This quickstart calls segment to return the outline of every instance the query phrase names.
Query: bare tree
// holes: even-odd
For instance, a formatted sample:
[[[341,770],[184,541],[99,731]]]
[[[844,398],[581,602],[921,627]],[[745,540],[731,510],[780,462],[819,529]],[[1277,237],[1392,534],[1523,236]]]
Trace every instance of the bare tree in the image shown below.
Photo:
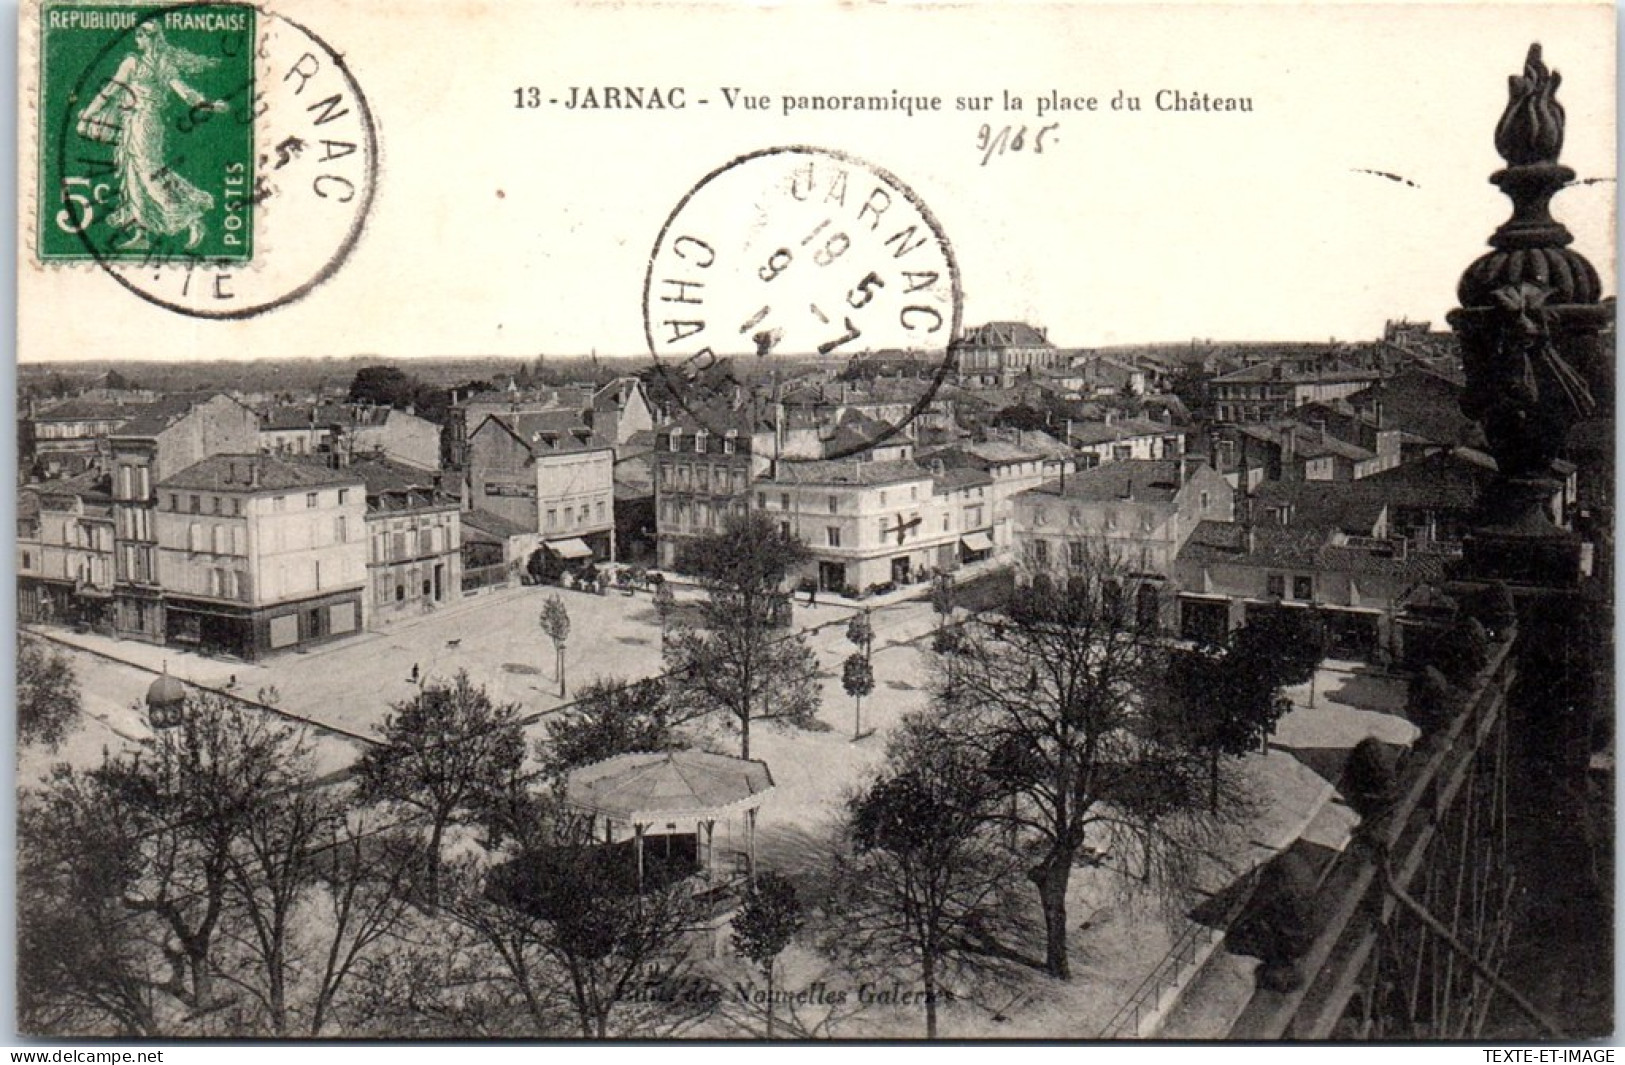
[[[35,834],[26,854],[32,928],[50,928],[58,941],[45,972],[67,998],[95,1008],[124,1028],[148,1034],[179,1031],[208,1035],[206,1018],[229,1003],[216,986],[227,923],[235,917],[234,875],[252,838],[300,783],[297,735],[259,714],[243,711],[221,698],[206,694],[189,696],[179,728],[160,733],[149,748],[135,754],[105,757],[102,765],[87,772],[62,769],[34,801],[26,823]]]
[[[364,820],[356,821],[346,816],[328,821],[313,873],[326,907],[324,926],[329,929],[309,1016],[308,1034],[315,1038],[323,1033],[340,993],[364,960],[400,929],[408,913],[419,868],[411,841],[399,832],[375,832]]]
[[[1200,753],[1150,736],[1142,693],[1152,686],[1163,656],[1149,612],[1138,609],[1142,582],[1109,555],[1086,551],[1061,583],[1041,574],[1010,597],[1001,614],[967,623],[958,653],[945,657],[939,702],[954,743],[974,752],[1008,798],[991,816],[1031,858],[1026,873],[1038,890],[1046,930],[1045,969],[1058,978],[1070,978],[1066,897],[1073,867],[1089,852],[1109,851],[1126,862],[1135,855],[1147,880],[1160,868],[1159,884],[1176,892],[1209,841],[1213,821],[1202,795],[1206,764]]]
[[[988,829],[989,817],[1001,799],[974,752],[961,747],[934,721],[922,715],[907,719],[889,747],[887,764],[881,775],[849,803],[848,839],[850,852],[836,872],[843,896],[837,906],[840,948],[893,960],[905,956],[919,966],[927,1038],[936,1038],[945,971],[952,965],[984,970],[1001,969],[1016,954],[999,942],[997,930],[1020,926],[1009,888],[1014,870],[1014,856],[996,846]]]

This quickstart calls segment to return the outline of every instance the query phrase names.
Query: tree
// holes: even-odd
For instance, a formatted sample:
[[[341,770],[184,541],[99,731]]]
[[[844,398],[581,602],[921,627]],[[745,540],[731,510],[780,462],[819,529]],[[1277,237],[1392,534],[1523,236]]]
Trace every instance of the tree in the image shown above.
[[[846,634],[848,641],[854,644],[865,657],[869,656],[872,650],[874,638],[874,631],[867,610],[863,613],[854,615],[847,627]]]
[[[855,699],[855,708],[853,741],[861,740],[864,735],[861,726],[861,700],[874,691],[874,674],[869,658],[860,651],[851,655],[844,663],[842,675],[843,687],[847,694]]]
[[[571,623],[568,612],[559,596],[555,593],[549,596],[545,603],[539,619],[541,628],[554,644],[556,655],[556,673],[559,683],[559,694],[562,699],[566,694],[565,661],[565,648],[570,633]]]
[[[781,532],[762,515],[753,514],[731,522],[719,533],[692,541],[682,557],[684,567],[698,576],[705,592],[699,629],[679,625],[665,643],[664,655],[668,673],[679,679],[674,694],[687,714],[727,711],[741,732],[741,757],[749,758],[751,725],[756,721],[775,720],[803,728],[820,728],[816,718],[819,701],[816,658],[801,633],[785,635],[775,630],[775,622],[789,606],[784,584],[792,569],[808,556],[803,543]]]
[[[412,841],[399,831],[379,831],[364,820],[341,817],[327,823],[321,846],[317,848],[313,875],[326,906],[323,927],[331,930],[322,953],[313,1001],[309,1013],[308,1034],[314,1039],[322,1034],[341,991],[376,947],[399,928],[407,913],[420,870]]]
[[[362,403],[399,408],[403,408],[412,403],[413,392],[419,383],[413,376],[395,366],[380,365],[363,367],[356,372],[348,391],[349,402]]]
[[[538,755],[553,776],[563,777],[569,770],[624,753],[667,750],[677,745],[670,706],[661,684],[653,680],[633,681],[597,680],[579,689],[575,703],[548,723],[546,739],[538,745]]]
[[[551,840],[528,842],[511,860],[491,868],[465,862],[456,881],[463,887],[449,897],[448,912],[491,944],[524,997],[540,1030],[546,1030],[553,976],[546,967],[554,967],[581,1037],[605,1039],[610,1033],[611,1018],[630,1011],[633,1016],[662,1009],[659,1001],[640,1002],[637,992],[657,961],[669,964],[668,980],[686,963],[681,941],[695,917],[690,886],[683,882],[641,888],[630,876],[623,855],[592,842],[587,824],[555,818]],[[623,1027],[636,1028],[636,1019]]]
[[[246,991],[259,1005],[271,1035],[290,1035],[293,983],[300,960],[295,939],[300,903],[316,880],[318,861],[315,848],[327,826],[343,815],[333,796],[303,784],[315,778],[309,750],[302,745],[288,749],[285,767],[299,783],[257,805],[245,819],[241,837],[227,860],[228,885],[236,907],[227,928],[244,940],[252,964],[221,976]],[[238,914],[249,928],[246,937],[236,932]]]
[[[1327,652],[1329,634],[1316,611],[1274,604],[1250,611],[1246,623],[1231,635],[1230,652],[1241,659],[1247,667],[1270,677],[1280,686],[1289,686],[1308,682],[1313,678]]]
[[[736,953],[754,963],[762,972],[767,984],[767,1019],[765,1037],[771,1039],[774,1035],[774,994],[777,959],[803,924],[803,913],[793,884],[779,873],[765,872],[755,878],[747,892],[740,910],[734,918],[732,940]]]
[[[47,646],[41,641],[19,634],[17,647],[16,700],[19,744],[41,744],[54,752],[77,724],[81,703],[77,681],[71,663],[63,653]]]
[[[897,957],[910,957],[919,965],[927,1038],[936,1038],[944,970],[952,960],[981,966],[1007,959],[992,933],[1013,917],[1008,885],[1012,882],[1011,855],[992,844],[985,831],[1000,795],[975,753],[960,746],[932,719],[919,714],[906,719],[889,749],[885,771],[848,804],[847,833],[854,865],[836,878],[845,887],[840,924],[842,940],[849,947],[894,964]]]
[[[518,704],[495,705],[485,691],[460,671],[451,683],[429,683],[413,698],[395,704],[376,730],[383,742],[366,750],[355,765],[358,798],[364,802],[394,803],[417,809],[429,818],[426,892],[431,905],[437,898],[443,836],[451,824],[476,822],[507,806],[525,756],[525,743],[518,720]]]
[[[938,702],[955,743],[977,753],[1008,798],[991,817],[1003,823],[1031,860],[1025,873],[1038,890],[1046,931],[1045,966],[1057,978],[1069,978],[1067,894],[1072,869],[1088,844],[1142,855],[1144,877],[1175,893],[1184,887],[1216,824],[1202,799],[1205,758],[1183,746],[1162,742],[1148,726],[1144,692],[1151,690],[1162,659],[1154,621],[1136,609],[1139,582],[1111,556],[1089,551],[1061,583],[1038,579],[1011,595],[1000,615],[966,623],[960,652],[947,663]]]
[[[1291,703],[1281,693],[1279,682],[1271,670],[1254,668],[1254,659],[1245,653],[1171,649],[1168,654],[1161,696],[1168,700],[1162,705],[1168,716],[1159,725],[1169,730],[1163,738],[1172,743],[1183,743],[1208,756],[1209,810],[1218,814],[1221,803],[1221,757],[1240,757],[1258,749],[1273,732],[1278,720],[1290,709]]]
[[[153,1035],[199,1017],[205,1019],[230,1002],[216,981],[235,979],[235,970],[220,965],[221,940],[239,911],[234,879],[262,826],[272,820],[304,783],[298,734],[214,695],[193,695],[178,728],[159,733],[148,748],[129,756],[105,756],[101,766],[87,772],[62,768],[37,798],[24,822],[32,837],[27,872],[32,898],[22,938],[48,934],[58,945],[23,982],[37,989],[43,986],[128,1030]]]
[[[953,577],[947,573],[940,573],[933,579],[930,598],[934,612],[938,615],[938,632],[942,631],[952,618],[956,604],[956,589]]]
[[[1003,408],[994,415],[993,422],[995,426],[1020,430],[1043,430],[1048,423],[1044,412],[1029,405],[1019,404]]]

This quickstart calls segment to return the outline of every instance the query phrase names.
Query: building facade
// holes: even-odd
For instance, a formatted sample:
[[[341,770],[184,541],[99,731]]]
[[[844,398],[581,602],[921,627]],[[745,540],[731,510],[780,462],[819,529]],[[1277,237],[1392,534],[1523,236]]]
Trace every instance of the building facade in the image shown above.
[[[213,456],[160,481],[155,489],[155,536],[166,621],[166,643],[250,659],[321,642],[357,631],[362,625],[367,552],[365,484],[354,472],[245,452]]]
[[[236,400],[223,395],[204,396],[176,394],[149,404],[113,431],[108,441],[115,527],[115,562],[114,627],[119,636],[157,643],[165,642],[168,629],[164,617],[164,598],[160,580],[160,557],[155,516],[158,502],[155,486],[165,479],[216,454],[253,454],[258,448],[258,414]]]
[[[749,510],[751,483],[768,468],[773,439],[771,433],[751,435],[749,419],[741,418],[719,434],[689,419],[661,428],[655,434],[653,462],[658,563],[662,568],[677,569],[686,542],[721,530],[729,519],[741,517]]]
[[[488,511],[518,526],[539,532],[548,543],[559,545],[564,556],[614,560],[614,449],[594,436],[589,428],[565,413],[557,417],[543,413],[510,418],[491,415],[475,431],[469,441],[466,489],[470,508]]]
[[[106,479],[92,471],[73,478],[22,488],[18,496],[18,615],[23,622],[53,622],[111,628],[115,565],[114,507]]]
[[[1106,560],[1139,577],[1166,581],[1171,575],[1178,552],[1202,521],[1231,522],[1235,511],[1235,492],[1226,480],[1203,461],[1175,460],[1124,460],[1086,470],[1017,495],[1012,501],[1012,520],[1021,562],[1030,571],[1060,573]]]
[[[935,572],[954,570],[961,562],[961,532],[969,495],[978,491],[991,494],[991,485],[983,484],[939,492],[930,471],[912,463],[820,460],[781,463],[773,476],[757,483],[755,509],[807,545],[811,558],[801,578],[841,594],[862,594],[926,579]]]
[[[363,624],[370,629],[404,617],[420,615],[460,599],[462,587],[462,535],[459,499],[438,489],[435,477],[409,465],[372,457],[348,464],[347,471],[360,477],[364,485],[366,538],[368,545]]]

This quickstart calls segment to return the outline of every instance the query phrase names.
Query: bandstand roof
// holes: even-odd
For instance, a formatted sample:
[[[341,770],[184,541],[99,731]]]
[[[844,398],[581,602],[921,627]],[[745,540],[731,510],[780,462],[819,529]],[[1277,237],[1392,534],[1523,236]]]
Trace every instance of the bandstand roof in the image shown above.
[[[774,784],[766,763],[691,750],[624,754],[574,770],[569,776],[566,794],[570,806],[631,824],[653,824],[675,820],[714,818],[757,807]]]

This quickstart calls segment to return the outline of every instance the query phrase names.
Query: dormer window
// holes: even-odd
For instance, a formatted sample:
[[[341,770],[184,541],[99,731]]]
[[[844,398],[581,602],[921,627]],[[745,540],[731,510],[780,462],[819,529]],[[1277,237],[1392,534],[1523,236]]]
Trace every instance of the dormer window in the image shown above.
[[[702,429],[696,432],[695,437],[695,453],[704,455],[707,451],[707,442],[708,434],[706,430]]]
[[[723,454],[734,454],[737,446],[737,430],[729,430],[723,440]]]
[[[669,435],[668,450],[672,452],[676,452],[680,451],[681,433],[681,429],[675,428],[670,431]]]

